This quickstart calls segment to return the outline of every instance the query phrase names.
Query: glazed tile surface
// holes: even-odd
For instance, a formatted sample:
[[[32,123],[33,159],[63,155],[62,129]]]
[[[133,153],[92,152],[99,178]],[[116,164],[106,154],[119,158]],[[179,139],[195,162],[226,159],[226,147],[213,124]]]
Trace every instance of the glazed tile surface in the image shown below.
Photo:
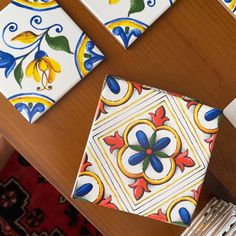
[[[137,38],[141,36],[144,31],[172,5],[176,0],[115,0],[102,0],[98,1],[90,0],[82,0],[83,3],[90,9],[112,34],[125,48],[129,47]]]
[[[221,1],[225,4],[228,9],[235,15],[236,15],[236,0],[219,0]]]
[[[192,216],[195,210],[218,130],[218,123],[221,111],[202,104],[198,101],[187,97],[131,82],[125,81],[109,75],[105,81],[92,127],[72,195],[74,198],[86,200],[95,204],[143,216],[160,221],[184,225],[190,224]]]
[[[37,1],[23,0],[13,0],[7,7],[0,12],[1,19],[0,32],[1,37],[0,44],[0,90],[3,94],[27,120],[31,123],[36,120],[52,106],[100,62],[102,61],[103,57],[102,53],[98,50],[94,44],[78,27],[55,1],[51,0],[41,0]]]

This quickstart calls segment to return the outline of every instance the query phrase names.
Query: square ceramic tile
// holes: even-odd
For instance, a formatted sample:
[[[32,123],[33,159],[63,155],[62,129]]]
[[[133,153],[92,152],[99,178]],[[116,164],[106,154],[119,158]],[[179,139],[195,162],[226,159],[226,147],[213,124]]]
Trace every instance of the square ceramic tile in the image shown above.
[[[229,11],[236,16],[236,0],[218,0],[220,1],[224,4]]]
[[[100,62],[104,57],[94,44],[81,30],[54,0],[40,0],[36,1],[30,0],[13,0],[7,7],[0,12],[1,21],[0,28],[0,33],[1,37],[0,44],[0,91],[31,124],[36,120],[52,106]]]
[[[94,121],[92,127],[72,195],[75,198],[85,200],[103,206],[147,217],[156,220],[183,225],[189,225],[194,211],[195,210],[218,130],[218,123],[221,111],[205,105],[196,100],[183,96],[131,82],[125,81],[109,75],[105,80]]]
[[[137,38],[141,36],[143,32],[173,4],[175,0],[125,0],[101,0],[97,1],[91,0],[81,0],[105,26],[120,43],[126,48],[130,46]]]

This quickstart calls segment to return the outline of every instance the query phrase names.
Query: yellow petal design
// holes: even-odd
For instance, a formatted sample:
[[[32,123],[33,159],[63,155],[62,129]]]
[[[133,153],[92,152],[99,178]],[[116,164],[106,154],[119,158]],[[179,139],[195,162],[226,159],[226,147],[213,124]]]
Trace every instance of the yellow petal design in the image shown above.
[[[19,41],[25,44],[30,44],[36,41],[39,36],[40,35],[37,35],[31,31],[27,31],[23,32],[19,34],[13,38],[12,37],[12,41]]]
[[[33,71],[33,77],[36,82],[40,82],[41,81],[41,77],[38,70],[37,65],[36,63]]]
[[[115,4],[119,2],[121,0],[109,0],[109,4]]]
[[[52,68],[55,72],[60,73],[61,72],[61,68],[60,64],[51,58],[47,57],[43,57],[43,60],[47,62],[45,63],[47,63],[50,68],[51,66],[51,70]]]
[[[229,6],[229,9],[232,10],[233,10],[236,4],[236,0],[232,0]]]
[[[45,71],[48,69],[48,66],[46,62],[42,59],[41,59],[38,64],[39,64],[39,69],[44,72]]]
[[[31,77],[33,76],[33,73],[35,65],[37,61],[33,60],[35,61],[29,62],[31,63],[27,66],[26,71],[26,76],[30,78]]]
[[[49,68],[48,82],[51,83],[55,80],[56,73],[53,69]]]

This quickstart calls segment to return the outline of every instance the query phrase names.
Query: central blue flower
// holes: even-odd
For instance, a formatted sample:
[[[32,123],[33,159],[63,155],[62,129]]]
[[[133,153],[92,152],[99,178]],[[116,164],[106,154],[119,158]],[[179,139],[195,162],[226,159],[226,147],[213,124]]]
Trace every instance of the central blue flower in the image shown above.
[[[138,141],[140,145],[129,145],[130,148],[136,151],[138,151],[139,152],[129,157],[129,161],[128,159],[129,164],[133,166],[138,164],[143,161],[143,170],[144,172],[147,168],[150,162],[154,170],[159,173],[163,171],[163,167],[162,163],[159,158],[168,158],[169,156],[163,152],[161,150],[165,148],[169,145],[171,141],[170,138],[166,137],[162,138],[157,141],[156,140],[156,132],[154,132],[149,141],[146,135],[143,131],[140,130],[136,132],[136,136]]]

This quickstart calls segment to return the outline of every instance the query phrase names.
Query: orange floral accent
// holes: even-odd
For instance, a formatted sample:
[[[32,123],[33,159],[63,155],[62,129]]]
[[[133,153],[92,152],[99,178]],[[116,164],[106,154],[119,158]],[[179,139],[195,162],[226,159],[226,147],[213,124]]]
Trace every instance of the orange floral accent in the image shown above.
[[[190,190],[193,192],[194,196],[194,198],[196,201],[196,203],[199,199],[202,188],[202,185],[201,185],[196,189],[198,190]]]
[[[141,179],[138,179],[134,182],[136,183],[130,184],[129,183],[129,187],[133,188],[134,189],[133,193],[134,191],[134,195],[137,201],[138,200],[143,196],[143,195],[145,191],[147,192],[151,192],[148,187],[147,185],[147,181],[143,178],[139,178]]]
[[[192,157],[188,157],[188,153],[189,153],[187,149],[184,153],[180,153],[175,159],[176,165],[180,168],[182,172],[185,170],[185,167],[191,167],[195,165],[195,162],[190,158]]]
[[[107,145],[111,146],[110,149],[111,154],[115,149],[119,149],[124,146],[124,142],[123,137],[120,136],[117,130],[114,135],[115,136],[111,136],[104,138],[104,140]]]
[[[166,113],[164,107],[162,106],[158,108],[155,113],[149,113],[150,117],[151,115],[152,121],[156,127],[161,126],[165,123],[164,122],[169,120],[169,118],[165,116]]]
[[[88,159],[87,153],[86,155],[85,153],[85,158],[82,160],[84,160],[82,164],[81,163],[80,172],[84,172],[85,171],[87,167],[93,165],[91,163],[87,161]]]
[[[113,209],[118,209],[116,205],[113,203],[111,203],[112,198],[111,194],[109,197],[101,201],[98,205],[107,207]]]
[[[162,209],[159,209],[156,214],[152,214],[147,217],[155,220],[158,220],[163,222],[167,222],[168,220],[167,221],[167,217],[162,211]]]
[[[216,139],[217,134],[213,134],[209,137],[211,138],[205,139],[205,143],[206,141],[209,145],[209,149],[211,153],[213,150],[213,149]]]

